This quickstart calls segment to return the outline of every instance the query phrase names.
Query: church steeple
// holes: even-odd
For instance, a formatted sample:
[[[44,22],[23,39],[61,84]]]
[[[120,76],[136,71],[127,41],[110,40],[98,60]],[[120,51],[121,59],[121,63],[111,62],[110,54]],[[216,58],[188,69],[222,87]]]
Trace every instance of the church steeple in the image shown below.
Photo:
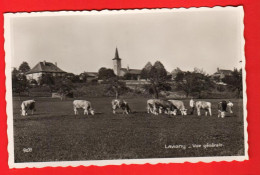
[[[119,57],[118,50],[116,46],[115,57],[114,56],[113,60],[121,60]]]
[[[115,56],[112,60],[113,60],[113,67],[114,73],[118,76],[120,76],[121,68],[121,58],[119,58],[118,50],[116,47]]]

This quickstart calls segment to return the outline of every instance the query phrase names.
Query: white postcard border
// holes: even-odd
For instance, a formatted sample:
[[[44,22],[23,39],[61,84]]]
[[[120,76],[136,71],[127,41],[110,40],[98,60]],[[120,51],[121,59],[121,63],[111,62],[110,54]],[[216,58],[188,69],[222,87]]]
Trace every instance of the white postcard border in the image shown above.
[[[89,11],[67,11],[45,12],[35,12],[27,13],[29,12],[17,13],[8,13],[4,14],[4,33],[5,43],[4,43],[6,67],[5,71],[6,79],[6,103],[7,119],[8,149],[9,157],[8,162],[9,168],[29,168],[58,167],[62,167],[73,166],[71,167],[96,165],[97,166],[131,164],[143,164],[150,163],[148,164],[169,163],[181,163],[188,162],[192,163],[203,162],[207,163],[215,161],[217,162],[224,161],[230,162],[233,161],[243,161],[249,159],[248,152],[248,140],[247,125],[248,127],[247,118],[247,110],[246,77],[246,72],[245,68],[246,64],[244,46],[245,46],[244,31],[244,14],[243,7],[239,6],[235,7],[240,11],[241,18],[240,25],[242,53],[243,85],[243,101],[244,123],[244,156],[232,156],[210,157],[198,157],[176,158],[163,158],[141,159],[130,159],[108,160],[99,160],[77,161],[70,161],[48,162],[37,162],[15,163],[14,160],[14,150],[13,127],[13,109],[12,98],[11,65],[12,49],[10,38],[11,31],[10,26],[12,22],[11,18],[14,17],[51,16],[81,15],[102,15],[106,14],[135,13],[156,13],[167,12],[200,11],[207,11],[213,9],[217,10],[221,10],[224,8],[230,7],[232,6],[223,7],[217,6],[212,8],[206,7],[179,8],[167,9],[146,9],[124,10],[109,10],[95,11],[97,10]]]

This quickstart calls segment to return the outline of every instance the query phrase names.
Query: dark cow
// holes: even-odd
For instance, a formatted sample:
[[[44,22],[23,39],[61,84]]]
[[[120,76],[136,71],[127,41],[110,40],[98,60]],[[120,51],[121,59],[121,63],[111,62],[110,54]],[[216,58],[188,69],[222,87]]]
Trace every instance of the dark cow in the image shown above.
[[[153,109],[156,109],[157,110],[157,108],[159,113],[163,113],[164,112],[165,114],[172,115],[176,115],[177,113],[177,107],[175,106],[170,102],[166,100],[158,99],[154,99],[154,105],[155,105]],[[157,113],[157,111],[155,111],[153,112]]]
[[[193,98],[191,98],[190,102],[189,105],[190,103],[191,113],[190,113],[192,116],[195,110],[195,100],[194,102]]]
[[[116,110],[118,109],[122,109],[123,110],[123,114],[126,113],[124,114],[129,114],[131,112],[130,108],[128,104],[125,100],[119,99],[116,99],[112,100],[112,105],[113,113],[116,114]]]
[[[219,102],[218,105],[218,117],[224,118],[226,114],[227,110],[227,108],[228,106],[226,101],[221,101],[223,102]]]

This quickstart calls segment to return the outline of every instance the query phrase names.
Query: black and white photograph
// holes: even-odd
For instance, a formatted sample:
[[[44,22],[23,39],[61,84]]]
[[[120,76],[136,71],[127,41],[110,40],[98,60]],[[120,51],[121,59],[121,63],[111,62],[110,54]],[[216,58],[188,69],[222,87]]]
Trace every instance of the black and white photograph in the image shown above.
[[[248,160],[246,93],[245,68],[246,60],[244,52],[244,12],[242,6],[234,7],[229,7],[164,9],[80,11],[5,13],[4,18],[5,55],[6,71],[6,91],[9,164],[9,168],[71,166],[143,164],[226,161],[239,161]]]

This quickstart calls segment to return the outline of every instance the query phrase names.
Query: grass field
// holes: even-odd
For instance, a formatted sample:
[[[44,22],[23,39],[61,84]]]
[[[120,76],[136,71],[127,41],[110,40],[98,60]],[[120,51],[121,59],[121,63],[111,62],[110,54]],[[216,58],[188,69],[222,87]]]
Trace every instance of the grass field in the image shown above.
[[[20,107],[21,101],[15,98],[13,102],[14,112],[14,142],[15,162],[63,161],[82,160],[119,159],[152,158],[196,157],[209,156],[227,156],[244,155],[243,113],[242,100],[240,99],[233,100],[234,104],[234,115],[228,115],[225,119],[217,118],[217,104],[218,100],[211,99],[206,101],[212,102],[212,108],[213,116],[204,116],[190,115],[184,116],[152,115],[146,113],[146,98],[141,98],[127,99],[134,114],[127,115],[119,114],[112,114],[110,98],[91,98],[86,100],[91,101],[93,106],[96,111],[96,115],[92,116],[82,115],[83,111],[79,111],[81,115],[75,116],[72,105],[72,100],[61,101],[57,99],[43,98],[36,98],[36,108],[37,110],[33,116],[20,116]],[[223,144],[218,147],[203,147],[204,144]],[[194,148],[192,144],[198,144],[202,146],[198,148]],[[188,100],[184,100],[186,108],[188,106]]]

